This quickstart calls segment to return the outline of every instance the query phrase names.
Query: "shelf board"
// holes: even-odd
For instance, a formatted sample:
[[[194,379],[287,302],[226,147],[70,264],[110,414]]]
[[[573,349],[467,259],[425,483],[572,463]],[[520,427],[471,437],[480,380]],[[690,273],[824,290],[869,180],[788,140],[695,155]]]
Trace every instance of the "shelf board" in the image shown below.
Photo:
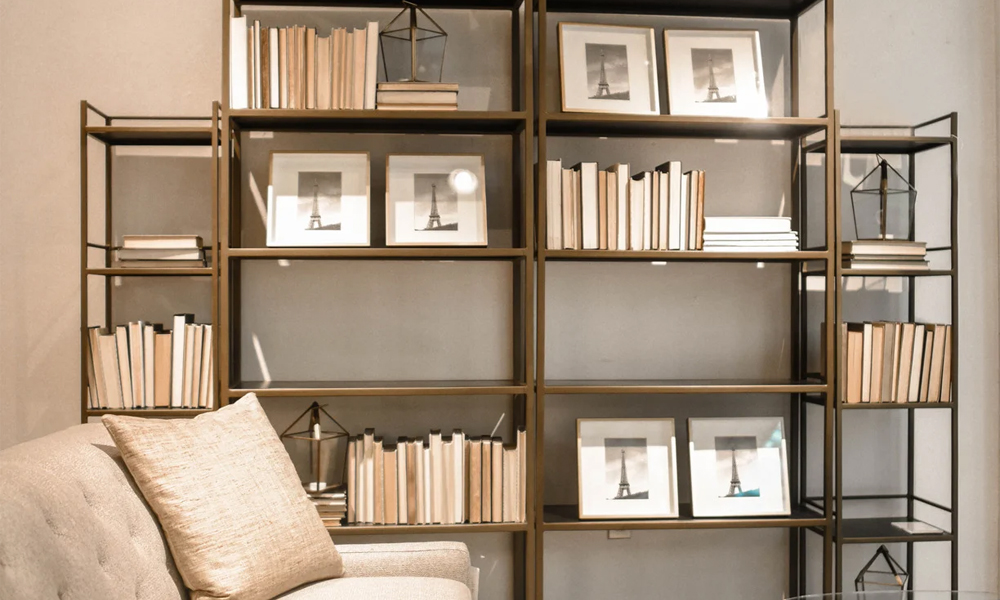
[[[212,127],[159,127],[137,126],[89,126],[85,128],[89,135],[107,144],[123,146],[212,146]]]
[[[823,515],[805,507],[800,507],[793,510],[791,516],[715,518],[692,518],[690,504],[680,504],[681,517],[674,519],[630,519],[584,520],[578,519],[578,505],[553,505],[545,506],[543,530],[548,531],[586,531],[619,530],[688,529],[786,528],[824,527],[827,523]]]
[[[335,537],[339,535],[363,535],[450,534],[473,533],[507,533],[528,531],[529,526],[525,523],[482,523],[476,524],[465,523],[461,524],[413,525],[387,525],[355,524],[332,527],[327,527],[328,532]]]
[[[156,277],[165,276],[212,276],[214,269],[210,267],[204,267],[202,268],[97,268],[87,269],[87,275],[125,277],[134,276],[141,276],[145,277],[152,276]]]
[[[843,543],[848,544],[870,543],[874,544],[915,542],[926,541],[951,541],[954,537],[949,533],[945,532],[929,534],[910,535],[890,524],[894,522],[909,521],[906,517],[892,517],[888,518],[844,518],[841,523],[841,535]]]
[[[845,269],[840,270],[843,276],[849,276],[853,277],[866,276],[901,277],[940,277],[953,276],[954,270],[936,270],[932,269],[919,271],[915,271],[888,269],[881,269],[877,270],[869,269]]]
[[[832,255],[825,251],[768,252],[764,253],[742,252],[669,251],[620,251],[598,250],[540,250],[539,254],[546,260],[559,261],[626,261],[647,262],[660,261],[669,262],[673,261],[696,262],[795,262],[826,259]]]
[[[176,408],[172,409],[88,409],[86,412],[87,416],[120,415],[143,417],[189,417],[213,411],[213,409],[181,409]]]
[[[238,397],[251,392],[261,397],[317,397],[340,396],[449,396],[514,395],[527,393],[528,386],[509,380],[421,380],[416,381],[238,381],[229,392],[229,397]]]
[[[547,394],[701,394],[812,393],[826,393],[827,385],[817,381],[767,380],[551,380],[538,385]]]
[[[359,8],[385,8],[400,9],[401,3],[397,0],[236,0],[235,4],[239,7],[294,7],[311,8],[336,7]],[[458,9],[471,10],[480,9],[511,10],[520,4],[509,0],[428,0],[420,2],[420,7],[426,9]]]
[[[233,258],[246,259],[279,259],[296,260],[307,259],[414,260],[502,260],[524,258],[528,255],[526,248],[460,248],[456,247],[414,248],[367,248],[229,248],[229,256]]]
[[[829,122],[824,118],[751,118],[651,115],[630,115],[591,113],[552,113],[546,116],[546,133],[551,136],[659,137],[726,139],[748,139],[771,140],[794,139],[823,130]]]
[[[526,113],[521,111],[416,111],[250,109],[229,110],[232,121],[246,131],[288,131],[368,133],[482,134],[509,134],[520,130],[526,125]]]
[[[618,1],[598,0],[548,0],[547,5],[547,12],[572,12],[630,14],[649,14],[675,16],[691,16],[741,18],[770,18],[789,19],[814,4],[816,0],[622,0]]]
[[[952,402],[948,402],[898,403],[886,402],[884,403],[841,403],[841,409],[846,410],[890,410],[895,409],[899,410],[922,409],[951,409],[956,405]]]
[[[950,145],[955,138],[944,136],[873,136],[852,135],[841,137],[841,154],[912,154],[931,149]],[[812,153],[820,153],[825,152],[825,140],[807,145],[804,151]]]

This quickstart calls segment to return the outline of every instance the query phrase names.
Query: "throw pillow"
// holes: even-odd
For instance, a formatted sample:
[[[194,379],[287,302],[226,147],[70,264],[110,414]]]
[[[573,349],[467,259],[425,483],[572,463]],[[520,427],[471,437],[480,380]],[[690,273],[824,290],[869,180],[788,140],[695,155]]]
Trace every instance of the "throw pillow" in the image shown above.
[[[194,600],[267,600],[303,584],[343,575],[343,563],[317,512],[304,491],[289,456],[253,393],[229,406],[188,420],[163,420],[107,415],[102,419],[146,501],[158,517],[179,571]]]

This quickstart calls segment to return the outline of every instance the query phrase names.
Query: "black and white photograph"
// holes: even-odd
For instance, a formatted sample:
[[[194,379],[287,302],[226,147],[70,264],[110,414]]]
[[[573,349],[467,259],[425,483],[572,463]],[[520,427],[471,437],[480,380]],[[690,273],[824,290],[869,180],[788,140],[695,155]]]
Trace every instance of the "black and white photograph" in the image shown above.
[[[328,230],[337,231],[341,230],[341,206],[342,178],[340,172],[299,172],[298,177],[298,211],[299,219],[307,230]]]
[[[754,30],[665,30],[664,35],[669,113],[675,115],[746,117],[768,117],[768,104],[763,82],[763,74],[759,32]]]
[[[414,231],[458,231],[459,226],[458,195],[450,184],[448,174],[421,173],[414,175]]]
[[[412,154],[391,154],[387,156],[386,173],[386,246],[486,246],[488,236],[486,202],[485,156],[481,154],[448,154],[434,155]]]
[[[577,419],[579,519],[617,518],[621,519],[674,518],[679,515],[677,488],[676,442],[674,420],[667,418],[622,418],[618,419]]]
[[[733,53],[731,49],[725,48],[695,48],[691,50],[693,77],[696,101],[714,103],[720,102],[727,103],[733,103],[737,101]]]
[[[731,418],[692,418],[688,420],[692,513],[693,517],[730,517],[787,515],[791,513],[784,421],[783,417],[735,417]]]
[[[630,100],[627,46],[619,44],[586,43],[585,50],[588,84],[591,99],[618,100]]]
[[[558,23],[558,38],[560,67],[561,109],[565,112],[590,112],[624,114],[659,114],[659,92],[654,31],[649,27],[571,23]]]
[[[370,244],[369,210],[370,186],[370,162],[368,153],[352,152],[272,152],[270,159],[269,185],[267,189],[266,239],[268,247],[366,246]]]
[[[750,497],[760,497],[760,491],[756,475],[757,449],[757,442],[755,436],[718,436],[715,441],[716,447],[716,474],[721,497],[731,498]]]
[[[645,438],[605,438],[605,453],[606,483],[610,499],[619,500],[649,499],[649,490],[647,442]]]

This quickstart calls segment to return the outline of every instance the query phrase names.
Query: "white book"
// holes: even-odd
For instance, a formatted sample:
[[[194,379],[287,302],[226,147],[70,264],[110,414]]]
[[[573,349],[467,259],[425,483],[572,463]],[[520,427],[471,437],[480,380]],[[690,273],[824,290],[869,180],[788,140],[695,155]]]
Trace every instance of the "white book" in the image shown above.
[[[527,503],[526,493],[527,471],[527,442],[526,431],[522,429],[517,431],[516,438],[517,451],[518,455],[518,483],[518,522],[527,522],[527,517],[526,507]]]
[[[117,344],[117,337],[115,333],[99,334],[100,362],[103,369],[105,383],[108,393],[108,401],[107,408],[114,409],[124,409],[123,390],[121,382]]]
[[[599,208],[597,162],[580,162],[572,168],[579,172],[580,184],[580,191],[582,234],[582,249],[589,250],[599,248],[599,221],[598,216]]]
[[[141,321],[128,323],[128,348],[130,360],[130,370],[132,389],[132,397],[135,408],[145,408],[145,375],[146,371],[143,359],[143,352],[145,348],[143,330],[145,323]]]
[[[254,21],[252,32],[253,34],[253,50],[252,67],[254,98],[254,108],[258,109],[263,108],[262,97],[262,65],[260,52],[261,50],[261,27],[259,21]]]
[[[562,236],[562,160],[548,160],[546,167],[546,248],[551,249],[563,249]]]
[[[654,200],[657,204],[658,223],[657,224],[657,250],[668,250],[669,244],[669,207],[670,179],[669,174],[657,171],[651,174],[659,180],[656,189],[658,193]]]
[[[230,109],[245,109],[249,106],[248,101],[249,91],[247,78],[248,66],[248,37],[247,20],[245,16],[231,18],[230,28]]]
[[[629,180],[629,191],[628,195],[629,211],[629,239],[628,250],[642,250],[643,246],[643,217],[644,195],[643,187],[645,183],[641,174],[634,177]]]
[[[211,372],[212,374],[213,351],[212,326],[207,324],[199,326],[202,331],[201,335],[202,341],[200,368],[199,390],[197,396],[197,406],[201,408],[208,408],[209,396],[209,390],[212,386]]]
[[[740,252],[755,253],[778,252],[786,252],[795,251],[798,249],[796,245],[779,245],[769,244],[771,245],[751,246],[738,245],[728,246],[703,245],[703,251],[710,252]]]
[[[607,233],[608,250],[614,251],[618,249],[618,186],[617,182],[618,174],[616,170],[612,169],[608,169],[606,178],[607,184],[606,192],[607,196],[607,224],[608,228]]]
[[[90,398],[90,409],[107,408],[107,388],[105,383],[100,351],[100,336],[103,330],[99,327],[88,327],[88,391]]]
[[[870,402],[871,394],[872,358],[873,330],[872,323],[863,323],[862,369],[862,375],[861,402],[866,403]]]
[[[431,454],[429,446],[423,446],[421,460],[423,464],[424,479],[423,492],[423,523],[428,524],[433,523],[432,518],[432,487],[434,484],[431,465]]]
[[[790,217],[705,217],[705,233],[786,233],[791,231]]]
[[[787,240],[709,240],[704,243],[704,247],[782,247],[796,250],[798,244],[797,240],[791,239]]]
[[[653,217],[652,178],[650,172],[645,172],[641,174],[643,179],[642,194],[642,250],[653,250]]]
[[[659,166],[658,170],[666,175],[668,181],[667,188],[667,250],[681,250],[682,217],[683,185],[684,178],[680,161],[670,161]]]
[[[455,497],[452,491],[455,487],[456,477],[454,458],[454,439],[441,442],[441,449],[442,453],[441,455],[443,486],[441,487],[442,495],[440,503],[441,523],[447,524],[454,523],[454,512],[455,508],[454,503]]]
[[[418,438],[417,443],[409,447],[415,451],[414,462],[415,491],[414,500],[415,506],[414,508],[415,524],[425,524],[424,515],[424,490],[426,487],[424,469],[424,447],[422,442]]]
[[[142,336],[143,350],[142,355],[144,380],[143,384],[144,396],[143,403],[146,408],[153,408],[155,405],[154,399],[155,385],[155,342],[156,328],[151,324],[144,324],[142,328]]]
[[[445,470],[446,462],[443,441],[440,431],[432,431],[429,437],[431,496],[431,523],[437,524],[445,522],[444,517],[444,510],[446,502],[447,474]]]
[[[134,402],[131,375],[131,357],[129,349],[128,334],[128,326],[117,326],[115,335],[118,358],[119,378],[121,383],[122,397],[122,408],[127,409],[132,409],[136,407]]]
[[[785,233],[770,233],[766,234],[748,233],[705,233],[703,239],[704,243],[713,242],[745,242],[749,241],[784,242],[797,242],[798,238],[797,232],[789,232]]]
[[[122,250],[201,250],[203,245],[202,237],[195,235],[157,235],[122,235]]]
[[[450,490],[452,493],[453,498],[451,504],[452,510],[450,522],[459,524],[464,522],[465,491],[464,481],[465,467],[464,459],[465,455],[465,438],[463,433],[459,430],[454,430],[452,437],[452,455],[449,459],[453,466],[452,468],[453,476]]]
[[[396,474],[397,482],[396,486],[397,494],[397,522],[400,524],[408,524],[407,483],[406,461],[408,444],[401,437],[397,445],[395,454],[396,462]]]
[[[200,360],[200,354],[196,355],[195,350],[199,329],[197,325],[193,324],[185,324],[185,350],[183,370],[182,408],[192,408],[192,403],[193,381],[198,379],[198,375],[196,370],[198,366],[196,358]]]
[[[681,195],[679,201],[678,225],[679,229],[679,250],[686,250],[688,247],[688,232],[687,225],[689,217],[688,215],[689,199],[692,189],[692,177],[690,173],[684,173],[681,177]]]
[[[618,163],[611,168],[616,174],[615,179],[617,187],[616,195],[617,209],[617,250],[628,250],[629,231],[628,229],[629,215],[629,204],[628,200],[630,176],[630,168],[628,163],[624,164]]]
[[[366,432],[365,437],[365,454],[364,458],[365,480],[365,522],[370,523],[374,523],[376,519],[375,510],[375,452],[376,454],[374,435]]]
[[[910,373],[906,374],[909,378],[909,384],[907,398],[907,402],[918,402],[919,398],[921,378],[924,355],[924,347],[926,340],[926,326],[923,324],[917,324],[915,328],[913,344],[912,360]]]
[[[182,408],[184,385],[185,331],[185,324],[193,322],[193,315],[187,314],[174,315],[172,335],[171,380],[171,387],[170,408]]]
[[[278,29],[274,27],[268,28],[269,60],[269,108],[276,109],[280,107],[280,85],[279,62],[279,42]]]
[[[376,109],[377,66],[378,46],[378,22],[369,22],[367,26],[365,68],[365,78],[364,109]]]

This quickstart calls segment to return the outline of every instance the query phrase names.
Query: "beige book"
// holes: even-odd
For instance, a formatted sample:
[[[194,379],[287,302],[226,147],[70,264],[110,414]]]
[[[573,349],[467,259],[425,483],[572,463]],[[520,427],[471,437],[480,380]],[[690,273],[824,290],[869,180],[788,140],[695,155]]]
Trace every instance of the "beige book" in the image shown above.
[[[397,511],[396,524],[408,524],[407,517],[408,512],[407,499],[407,464],[408,444],[406,438],[402,437],[397,439],[396,455],[396,501]]]
[[[375,513],[375,497],[374,499],[375,488],[374,484],[375,478],[375,452],[374,429],[366,429],[364,435],[363,448],[364,452],[363,475],[364,479],[362,488],[364,496],[364,523],[374,523]]]
[[[154,384],[154,408],[170,408],[171,368],[171,358],[172,336],[170,332],[155,333],[155,361]]]
[[[893,402],[894,398],[892,395],[892,373],[894,368],[893,364],[896,357],[896,349],[898,345],[896,339],[897,323],[888,322],[884,323],[883,358],[881,402]]]
[[[344,64],[345,60],[344,33],[344,29],[333,29],[331,33],[331,44],[332,48],[331,59],[331,80],[332,84],[331,93],[331,109],[343,109],[343,92]]]
[[[151,324],[144,324],[142,328],[142,341],[143,387],[143,406],[147,408],[153,408],[155,404],[155,335],[160,326]]]
[[[872,364],[872,323],[863,323],[862,375],[861,403],[870,403]]]
[[[254,26],[252,25],[248,28],[247,43],[247,71],[248,93],[248,109],[254,109],[258,107],[256,91],[257,87],[257,79],[256,75],[257,71],[255,61],[257,57],[257,52],[255,49],[255,43]]]
[[[453,466],[453,471],[451,481],[451,511],[449,512],[450,522],[458,524],[465,522],[464,509],[465,501],[464,478],[465,467],[464,463],[465,453],[465,438],[463,433],[456,429],[452,435],[452,444],[449,459]]]
[[[562,222],[563,228],[562,232],[563,244],[563,249],[578,249],[576,242],[576,230],[575,226],[576,210],[576,200],[573,187],[574,176],[572,169],[562,169]]]
[[[608,173],[605,171],[598,171],[598,185],[597,189],[598,195],[598,248],[604,250],[608,250],[608,231],[607,208],[608,203],[607,194],[607,177]]]
[[[518,490],[518,522],[527,522],[527,517],[526,505],[527,497],[526,491],[527,473],[527,439],[525,429],[517,430],[518,476],[517,482]]]
[[[504,448],[502,461],[504,486],[502,492],[503,497],[502,502],[502,518],[503,522],[513,522],[517,521],[517,499],[519,493],[517,487],[518,478],[517,474],[518,460],[517,452],[516,448]]]
[[[441,523],[455,523],[454,518],[455,508],[454,503],[455,497],[454,492],[456,485],[456,465],[454,461],[454,439],[450,439],[442,442],[442,467],[443,483],[441,487],[441,503],[442,507],[441,516]]]
[[[416,452],[414,457],[415,469],[415,481],[414,524],[426,524],[424,517],[424,507],[425,477],[424,468],[425,464],[424,459],[424,450],[423,443],[421,442],[415,448]]]
[[[298,100],[298,53],[297,49],[298,45],[298,29],[295,25],[288,28],[288,109],[299,109]]]
[[[926,402],[940,402],[941,396],[943,376],[944,358],[947,333],[947,326],[943,325],[937,325],[935,331],[931,355],[930,370],[928,390]]]
[[[847,341],[848,351],[847,394],[847,403],[861,403],[862,393],[863,347],[863,331],[856,328],[855,324],[849,324]]]
[[[431,454],[428,440],[424,445],[422,453],[422,459],[424,467],[425,480],[424,485],[423,510],[424,510],[423,517],[425,523],[429,524],[433,523],[432,516],[432,510],[433,506],[432,499],[432,494],[433,480],[427,476],[432,475]]]
[[[260,57],[259,62],[260,77],[261,97],[261,108],[266,109],[270,109],[270,57],[269,38],[270,30],[266,27],[260,29],[259,38]]]
[[[471,504],[470,506],[471,494],[471,466],[470,462],[471,458],[471,442],[468,438],[464,438],[462,488],[463,486],[463,502],[462,523],[470,522]]]
[[[487,436],[483,436],[480,443],[481,451],[481,522],[486,523],[492,522],[492,475],[491,471],[492,467],[492,444],[491,439]]]
[[[650,205],[650,218],[649,229],[650,249],[655,250],[659,248],[659,220],[660,216],[659,211],[659,178],[654,171],[651,177],[645,180],[647,184],[652,188],[648,191],[651,200]]]
[[[307,28],[305,34],[305,56],[306,78],[306,109],[317,109],[317,80],[316,57],[317,50],[316,43],[316,30],[313,28]]]
[[[129,350],[128,337],[128,326],[117,326],[115,330],[115,335],[117,350],[117,366],[119,370],[119,379],[121,383],[122,404],[122,408],[127,409],[133,409],[135,406],[132,394],[131,369],[130,361],[131,357]]]
[[[183,361],[181,367],[182,371],[181,392],[181,408],[189,408],[191,405],[191,393],[192,371],[194,360],[194,335],[195,325],[189,323],[184,325],[184,346]]]
[[[396,453],[396,449],[385,449],[383,452],[383,467],[384,481],[383,485],[384,507],[384,523],[388,525],[393,525],[398,524],[397,490]]]
[[[498,437],[494,437],[491,442],[492,446],[491,452],[492,494],[491,502],[492,514],[492,522],[503,522],[502,508],[503,510],[503,488],[504,484],[503,469],[503,460],[504,452],[502,439]]]
[[[367,58],[367,28],[354,29],[353,41],[354,39],[354,78],[352,108],[359,110],[364,108],[365,96],[365,77]]]
[[[417,442],[413,441],[407,442],[406,465],[406,520],[407,524],[415,524],[419,523],[418,519],[417,500],[418,497],[416,489],[417,479],[417,461],[418,447]]]
[[[307,55],[306,51],[307,37],[307,28],[304,26],[297,26],[297,49],[297,81],[298,109],[306,109],[308,93],[307,86],[308,82],[307,75]]]
[[[436,524],[442,523],[444,511],[445,490],[446,480],[444,461],[443,442],[440,430],[432,430],[429,436],[430,469],[428,480],[430,484],[429,488],[430,506],[430,522]]]
[[[613,251],[618,249],[618,195],[617,172],[608,169],[607,174],[607,220],[608,242],[608,249]]]
[[[469,508],[468,523],[482,523],[482,505],[483,501],[481,493],[483,485],[482,460],[483,456],[482,443],[479,439],[469,441]]]
[[[952,324],[945,326],[945,337],[942,373],[942,381],[940,399],[941,402],[951,402],[952,388],[952,356],[953,352],[952,348],[953,342]]]
[[[918,402],[924,403],[928,402],[933,348],[935,344],[934,339],[936,336],[936,326],[932,324],[925,325],[925,341],[924,346],[920,380],[920,387],[918,397]]]
[[[100,363],[103,369],[105,382],[108,392],[108,409],[125,409],[121,379],[121,372],[119,365],[117,334],[100,334],[99,343]]]
[[[353,32],[345,29],[343,42],[344,52],[342,78],[343,87],[342,92],[342,109],[353,109],[353,102],[354,94],[353,90],[354,76],[354,53],[355,45],[353,39]]]
[[[910,373],[912,368],[914,341],[916,326],[912,323],[903,323],[902,328],[899,369],[897,375],[898,380],[897,385],[896,401],[903,403],[908,402],[909,392]]]
[[[88,366],[89,380],[88,391],[90,398],[90,405],[91,409],[108,408],[108,395],[100,352],[100,336],[104,330],[98,326],[88,327]]]
[[[289,77],[288,32],[289,28],[278,28],[278,67],[279,89],[279,108],[284,109],[289,107],[288,93],[289,87]]]
[[[909,379],[907,401],[911,403],[915,403],[919,401],[920,387],[923,364],[924,350],[926,339],[926,327],[922,324],[916,324],[914,328],[912,359],[909,375]]]
[[[885,334],[886,328],[885,323],[873,323],[872,326],[871,376],[870,397],[870,402],[879,404],[882,400],[882,381],[884,350]]]
[[[198,406],[202,408],[210,408],[209,400],[210,390],[213,386],[212,381],[213,351],[213,330],[210,324],[201,325],[202,333],[202,347],[200,377],[198,397]]]
[[[850,362],[849,348],[848,343],[849,340],[847,323],[839,323],[840,352],[837,366],[839,382],[840,400],[843,403],[847,403],[849,384],[847,377],[848,369]]]
[[[374,478],[373,482],[374,486],[374,512],[373,523],[377,525],[381,525],[385,524],[385,492],[384,485],[385,481],[384,450],[382,438],[376,437],[374,441]]]
[[[331,108],[330,103],[331,85],[330,74],[330,38],[319,36],[316,40],[316,108],[322,110],[328,110]]]
[[[356,465],[357,459],[357,441],[355,437],[351,437],[348,442],[346,466],[347,496],[347,510],[346,515],[347,523],[351,524],[356,522],[357,484],[357,469]]]
[[[704,215],[705,193],[706,172],[702,169],[699,173],[699,180],[696,228],[697,243],[696,250],[703,250],[705,220]]]
[[[200,408],[200,401],[199,397],[203,365],[202,360],[204,340],[204,326],[200,324],[194,324],[192,330],[193,338],[192,369],[191,388],[189,393],[190,401],[190,407],[195,408]]]

